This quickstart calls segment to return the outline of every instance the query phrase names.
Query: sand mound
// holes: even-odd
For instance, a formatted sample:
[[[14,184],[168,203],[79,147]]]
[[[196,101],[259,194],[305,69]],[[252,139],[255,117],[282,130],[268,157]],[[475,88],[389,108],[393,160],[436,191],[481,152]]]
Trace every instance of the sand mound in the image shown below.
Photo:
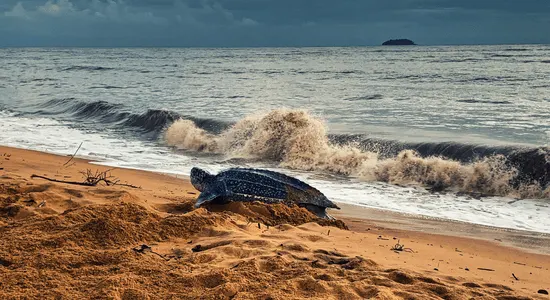
[[[344,222],[340,220],[325,220],[319,218],[304,208],[282,204],[267,205],[259,202],[246,203],[240,202],[233,202],[223,205],[205,205],[205,208],[214,212],[231,212],[246,217],[249,222],[261,223],[269,226],[273,226],[285,224],[295,225],[296,226],[307,223],[314,222],[324,226],[332,226],[343,229],[348,229]]]

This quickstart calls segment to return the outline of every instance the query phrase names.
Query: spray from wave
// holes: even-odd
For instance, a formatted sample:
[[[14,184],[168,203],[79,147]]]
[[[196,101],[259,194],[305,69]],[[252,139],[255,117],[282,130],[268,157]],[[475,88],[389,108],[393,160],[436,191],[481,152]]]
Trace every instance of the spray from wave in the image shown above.
[[[473,162],[465,163],[438,157],[422,157],[414,150],[402,150],[394,157],[387,158],[381,153],[362,149],[358,143],[337,144],[330,141],[325,122],[301,110],[278,109],[265,114],[248,116],[218,134],[208,132],[198,127],[191,120],[179,119],[167,128],[164,134],[166,144],[180,149],[221,154],[231,158],[241,158],[267,160],[278,162],[281,167],[310,171],[325,171],[357,177],[369,181],[381,181],[400,185],[419,184],[427,186],[437,191],[452,190],[460,192],[519,197],[524,198],[550,198],[550,189],[545,182],[530,181],[512,184],[518,177],[518,169],[512,166],[504,155],[495,155],[483,158]],[[550,159],[546,157],[546,163],[550,163]]]

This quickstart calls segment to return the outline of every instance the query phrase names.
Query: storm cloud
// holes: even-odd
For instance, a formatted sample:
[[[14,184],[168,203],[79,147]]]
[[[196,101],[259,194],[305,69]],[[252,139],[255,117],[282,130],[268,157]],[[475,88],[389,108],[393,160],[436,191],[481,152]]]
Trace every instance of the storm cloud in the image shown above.
[[[389,38],[410,38],[421,44],[465,44],[550,43],[550,1],[546,0],[396,0],[390,1],[368,0],[146,0],[3,0],[0,6],[0,46],[177,46],[220,47],[275,46],[346,46],[377,45]]]

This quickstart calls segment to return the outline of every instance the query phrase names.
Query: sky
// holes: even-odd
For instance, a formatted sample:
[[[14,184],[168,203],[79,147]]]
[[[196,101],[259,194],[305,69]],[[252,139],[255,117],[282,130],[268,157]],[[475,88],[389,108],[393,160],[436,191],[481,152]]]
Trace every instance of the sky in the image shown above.
[[[36,46],[117,47],[244,47],[317,46],[356,46],[379,45],[387,39],[398,38],[409,38],[421,45],[476,44],[513,44],[536,43],[550,44],[550,0],[203,0],[0,0],[0,47]]]

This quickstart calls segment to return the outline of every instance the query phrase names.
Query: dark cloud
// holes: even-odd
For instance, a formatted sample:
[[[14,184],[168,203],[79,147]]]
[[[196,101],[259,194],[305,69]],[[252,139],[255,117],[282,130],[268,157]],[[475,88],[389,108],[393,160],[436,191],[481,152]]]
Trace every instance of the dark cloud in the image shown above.
[[[370,0],[24,0],[3,0],[0,4],[0,46],[238,46],[297,46],[376,45],[389,38],[408,37],[422,44],[522,43],[550,43],[550,36],[545,29],[550,27],[550,0],[394,0],[390,1]]]

